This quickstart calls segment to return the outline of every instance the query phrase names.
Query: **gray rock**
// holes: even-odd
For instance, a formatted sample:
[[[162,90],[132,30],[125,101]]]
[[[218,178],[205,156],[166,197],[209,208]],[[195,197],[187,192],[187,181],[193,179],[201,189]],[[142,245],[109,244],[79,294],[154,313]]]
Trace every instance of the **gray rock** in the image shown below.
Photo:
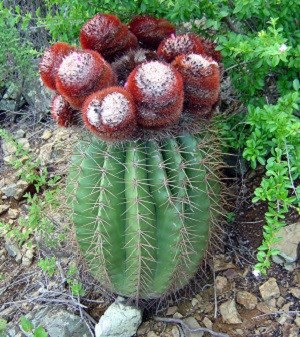
[[[187,325],[190,329],[197,329],[201,327],[198,322],[194,317],[189,317],[183,320]],[[205,334],[204,333],[203,331],[194,332],[190,332],[185,330],[185,336],[188,337],[201,337]]]
[[[49,337],[92,337],[90,332],[86,325],[79,316],[72,314],[65,310],[59,307],[52,307],[50,306],[38,311],[34,313],[31,313],[25,316],[30,320],[31,320],[35,327],[42,326],[48,333]]]
[[[6,212],[7,212],[10,206],[7,204],[4,204],[0,205],[0,215],[1,215]]]
[[[268,301],[274,298],[278,298],[280,295],[280,291],[275,278],[270,278],[269,280],[262,284],[259,288],[261,295],[264,301]]]
[[[32,77],[27,81],[25,82],[22,93],[24,97],[27,102],[36,112],[40,113],[44,113],[48,111],[51,103],[51,99],[52,93],[47,89],[43,86],[39,78],[37,77]]]
[[[3,96],[3,99],[9,99],[16,100],[18,98],[20,91],[20,86],[17,85],[13,83],[10,84],[10,85]]]
[[[28,151],[30,149],[30,145],[28,139],[26,138],[21,138],[17,139],[18,144],[22,147],[23,150]]]
[[[166,316],[172,316],[177,312],[178,308],[177,306],[174,306],[170,307],[167,309]]]
[[[4,156],[6,156],[10,155],[15,154],[15,153],[17,149],[15,145],[11,142],[7,141],[8,142],[4,141],[3,141],[2,145],[2,149],[4,154]]]
[[[96,337],[130,337],[134,335],[142,321],[142,313],[138,308],[126,305],[125,301],[122,297],[118,297],[116,301],[111,305],[109,307],[104,314],[100,319],[99,323],[95,326],[95,333]]]
[[[220,312],[224,323],[233,324],[238,324],[242,323],[241,317],[240,316],[237,310],[236,305],[234,300],[233,299],[225,302],[220,305]]]
[[[7,111],[16,111],[18,107],[17,104],[18,103],[14,100],[2,99],[0,102],[0,110]]]
[[[20,180],[16,183],[15,183],[2,187],[1,191],[9,198],[13,197],[17,200],[20,200],[23,196],[26,190],[28,189],[29,185],[26,181]]]
[[[22,129],[18,129],[14,134],[14,138],[17,140],[25,137],[26,132]]]
[[[16,242],[15,242],[8,238],[5,238],[5,248],[10,256],[14,258],[15,258],[16,261],[19,262],[21,261],[22,255],[20,250]]]
[[[276,244],[275,248],[280,250],[279,256],[273,256],[273,260],[275,263],[288,265],[296,262],[298,256],[297,255],[298,244],[300,243],[300,222],[281,228],[278,234],[278,237],[282,237],[282,240]]]

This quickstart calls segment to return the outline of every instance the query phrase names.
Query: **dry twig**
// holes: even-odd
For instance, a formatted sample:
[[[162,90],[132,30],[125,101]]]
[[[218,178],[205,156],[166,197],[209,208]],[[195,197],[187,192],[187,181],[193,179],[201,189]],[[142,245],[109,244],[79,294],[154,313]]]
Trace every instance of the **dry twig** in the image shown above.
[[[216,332],[210,329],[201,327],[199,328],[193,329],[189,328],[189,327],[183,320],[179,319],[172,318],[158,317],[154,317],[154,320],[159,322],[172,323],[180,325],[183,329],[191,333],[200,332],[205,332],[209,333],[213,336],[218,337],[230,337],[230,336],[224,333]]]

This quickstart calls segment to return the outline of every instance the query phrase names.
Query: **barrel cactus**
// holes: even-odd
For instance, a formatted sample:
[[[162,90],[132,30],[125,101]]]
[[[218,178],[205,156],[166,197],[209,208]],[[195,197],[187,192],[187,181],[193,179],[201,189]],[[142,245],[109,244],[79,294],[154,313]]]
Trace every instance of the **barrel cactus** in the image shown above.
[[[42,78],[46,67],[48,72],[55,75],[55,86],[58,96],[54,99],[52,115],[60,126],[76,125],[87,130],[75,150],[72,158],[68,180],[67,199],[72,208],[77,240],[82,253],[93,276],[110,292],[140,299],[156,298],[184,287],[196,273],[206,252],[213,225],[218,211],[220,188],[217,172],[219,161],[217,136],[209,128],[211,117],[218,103],[220,86],[219,55],[213,48],[213,43],[195,35],[175,35],[175,27],[166,21],[148,17],[135,17],[129,25],[129,29],[114,16],[100,13],[83,26],[80,37],[81,47],[68,47],[65,57],[56,57],[52,70],[46,56],[42,59],[40,67]],[[135,32],[140,46],[127,43]],[[118,43],[121,35],[124,46]],[[107,28],[114,27],[113,35]],[[141,49],[141,45],[152,49]],[[66,83],[60,83],[67,77]],[[81,62],[86,59],[90,62]]]

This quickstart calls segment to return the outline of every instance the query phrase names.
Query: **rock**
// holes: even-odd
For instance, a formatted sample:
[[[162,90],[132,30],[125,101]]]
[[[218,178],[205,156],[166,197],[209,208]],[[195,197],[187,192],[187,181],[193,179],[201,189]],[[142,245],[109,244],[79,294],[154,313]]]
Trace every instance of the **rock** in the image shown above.
[[[171,331],[172,337],[181,337],[181,335],[179,330],[177,326],[173,326]]]
[[[294,321],[295,324],[299,327],[300,327],[300,316],[297,316]]]
[[[187,325],[190,329],[196,329],[201,327],[198,322],[194,317],[188,317],[183,320]],[[190,332],[185,330],[185,336],[188,337],[202,337],[204,333],[202,331],[196,332]]]
[[[271,299],[265,302],[266,304],[272,307],[276,308],[276,299],[274,298]]]
[[[15,242],[8,238],[5,238],[5,248],[10,256],[14,258],[15,258],[16,262],[21,262],[22,256],[21,252],[16,242]]]
[[[288,324],[284,324],[282,331],[283,332],[282,337],[299,337],[300,331],[299,332],[299,327],[293,326],[295,325],[290,324],[286,323]]]
[[[9,210],[10,205],[6,204],[2,204],[1,206],[0,204],[0,215],[1,215],[6,212],[7,212],[8,208]]]
[[[236,329],[235,331],[237,335],[243,335],[244,333],[245,332],[241,329]]]
[[[229,269],[235,269],[236,267],[233,263],[229,261],[229,262],[226,261],[225,256],[221,255],[218,255],[214,258],[213,263],[215,272],[223,271]]]
[[[17,102],[13,100],[3,99],[0,102],[0,110],[5,111],[17,111],[18,107],[16,103],[17,103]]]
[[[26,81],[25,81],[22,92],[23,95],[28,104],[32,107],[34,111],[39,112],[37,113],[42,114],[48,111],[51,104],[51,95],[52,95],[51,91],[44,87],[38,77],[29,77],[31,78]]]
[[[286,322],[287,318],[287,316],[285,315],[281,315],[280,317],[276,319],[279,324],[282,325]]]
[[[52,143],[48,143],[40,147],[40,153],[38,157],[38,161],[44,166],[49,165],[47,164],[51,163],[52,152],[54,144]]]
[[[143,335],[147,333],[148,331],[149,333],[150,327],[150,322],[148,321],[146,322],[142,322],[142,323],[139,327],[137,331],[137,335]]]
[[[181,313],[177,312],[173,315],[173,318],[177,318],[181,319],[183,316]]]
[[[27,181],[19,180],[16,185],[16,190],[13,196],[16,200],[20,200],[21,199],[28,188],[29,187],[29,183],[25,182]]]
[[[8,212],[8,217],[11,219],[15,219],[19,216],[19,212],[20,213],[18,209],[12,209],[10,208]]]
[[[4,141],[3,139],[2,144],[2,149],[5,157],[6,156],[12,155],[16,153],[17,149],[14,143],[10,141]]]
[[[22,146],[23,150],[28,151],[30,149],[30,145],[28,139],[26,138],[21,138],[17,140],[18,144],[20,144]]]
[[[150,330],[147,334],[147,337],[159,337],[155,332],[151,331]]]
[[[258,303],[256,307],[257,307],[258,310],[265,314],[269,314],[276,311],[277,310],[276,308],[266,304],[267,303]]]
[[[233,299],[225,302],[220,305],[220,312],[224,323],[233,324],[238,324],[242,323],[241,317],[240,316],[236,308],[236,305],[234,300]]]
[[[18,129],[14,134],[14,139],[18,140],[19,139],[24,138],[26,133],[25,132],[23,129]]]
[[[259,288],[261,295],[264,301],[267,301],[273,298],[278,298],[280,295],[280,291],[279,289],[275,278],[270,278],[269,280],[262,284]]]
[[[277,299],[276,304],[276,306],[279,308],[281,308],[284,304],[285,303],[285,299],[281,296]]]
[[[16,183],[13,183],[2,187],[1,191],[3,192],[6,197],[13,197],[17,200],[20,200],[24,194],[27,189],[28,189],[29,185],[28,183],[22,180],[20,180]]]
[[[105,337],[103,336],[112,337],[129,337],[133,336],[136,332],[142,320],[142,316],[141,312],[138,308],[130,306],[125,304],[125,299],[118,297],[116,301],[108,308],[100,319],[99,323],[95,326],[95,333],[96,337]]]
[[[9,156],[5,156],[3,159],[3,161],[7,164],[12,164],[17,161],[17,157],[14,155],[7,155]]]
[[[193,298],[191,302],[192,307],[196,307],[199,303],[198,299],[194,298]]]
[[[29,249],[29,251],[28,249],[22,259],[22,265],[27,267],[31,265],[33,260],[33,251]]]
[[[295,297],[298,299],[300,299],[300,288],[294,287],[293,287],[289,289],[289,293],[290,293]]]
[[[213,325],[212,321],[208,318],[206,317],[205,317],[202,322],[203,322],[204,326],[209,329],[212,329]]]
[[[46,140],[50,139],[52,136],[52,131],[50,130],[44,130],[43,135],[42,133],[41,139]]]
[[[223,293],[225,288],[227,287],[228,283],[228,281],[226,277],[221,276],[217,276],[215,279],[216,292],[217,291],[219,293]]]
[[[49,306],[40,310],[26,315],[27,318],[32,322],[35,327],[42,326],[48,333],[49,337],[92,337],[92,336],[83,320],[79,316],[72,314],[65,310],[59,307]]]
[[[291,302],[290,302],[286,303],[286,304],[282,306],[281,310],[285,312],[289,312],[290,308],[290,306],[291,306],[295,303]]]
[[[296,262],[298,255],[297,254],[298,245],[300,241],[300,222],[281,228],[277,235],[279,236],[277,237],[282,237],[282,240],[276,244],[275,248],[280,250],[279,257],[281,257],[287,265]],[[281,263],[279,262],[281,261],[275,258],[279,256],[274,256],[273,260],[277,263]]]
[[[237,303],[238,303],[242,305],[247,309],[249,310],[253,310],[256,307],[257,303],[257,298],[252,294],[248,292],[244,291],[239,291],[237,294],[237,299],[236,297]]]
[[[166,316],[172,316],[177,312],[178,308],[177,306],[174,306],[170,307],[167,309]]]

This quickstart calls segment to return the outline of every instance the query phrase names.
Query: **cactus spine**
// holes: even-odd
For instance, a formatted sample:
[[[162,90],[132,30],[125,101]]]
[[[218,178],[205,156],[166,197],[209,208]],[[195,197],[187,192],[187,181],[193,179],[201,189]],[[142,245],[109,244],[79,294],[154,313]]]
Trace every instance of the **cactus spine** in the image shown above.
[[[109,145],[97,139],[93,139],[88,146],[82,145],[84,152],[78,150],[73,162],[70,190],[75,190],[75,196],[72,200],[72,204],[78,242],[92,273],[109,291],[131,297],[142,298],[155,298],[186,285],[196,272],[207,248],[210,231],[212,210],[216,208],[215,188],[207,182],[212,181],[210,159],[204,157],[204,151],[199,150],[199,138],[189,135],[183,135],[176,138],[169,138],[159,142],[154,140],[144,141],[132,141],[119,145]],[[200,142],[208,141],[204,137]]]

